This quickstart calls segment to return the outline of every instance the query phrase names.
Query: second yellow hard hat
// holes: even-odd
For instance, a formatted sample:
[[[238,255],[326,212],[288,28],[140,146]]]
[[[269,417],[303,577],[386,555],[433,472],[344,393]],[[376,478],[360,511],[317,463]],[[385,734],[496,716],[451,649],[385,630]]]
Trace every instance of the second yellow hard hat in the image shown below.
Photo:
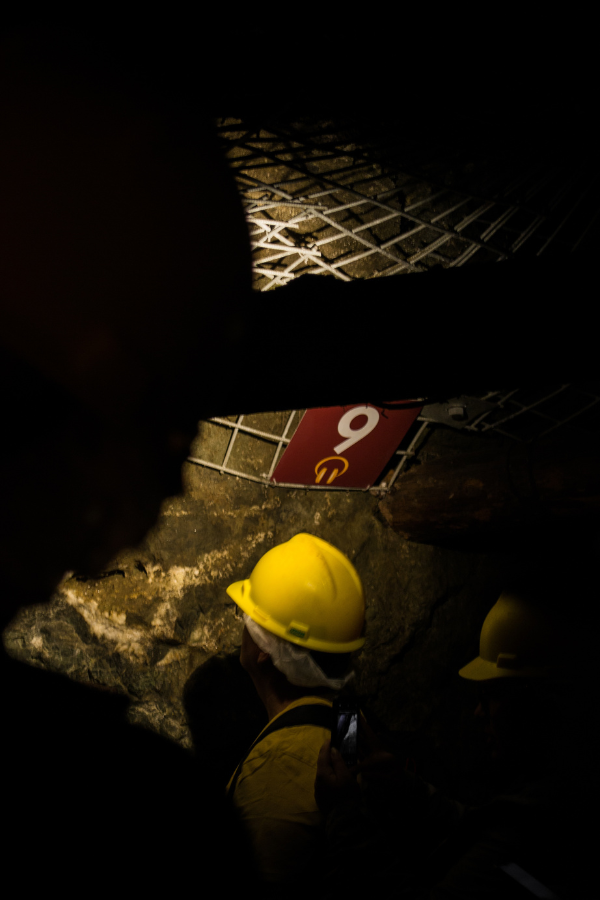
[[[567,664],[568,656],[566,643],[567,638],[556,617],[524,597],[512,591],[502,593],[484,620],[480,636],[480,655],[458,671],[459,675],[467,679],[478,681],[502,678],[527,677],[540,677],[561,674]]]

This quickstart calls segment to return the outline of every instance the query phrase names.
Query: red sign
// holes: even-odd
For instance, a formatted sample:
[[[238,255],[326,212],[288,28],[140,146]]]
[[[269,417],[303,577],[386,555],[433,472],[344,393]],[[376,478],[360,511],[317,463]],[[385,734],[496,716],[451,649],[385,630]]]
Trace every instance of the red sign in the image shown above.
[[[275,483],[361,488],[371,488],[423,407],[401,408],[408,401],[398,401],[398,408],[391,409],[362,404],[348,407],[308,409],[270,479]]]

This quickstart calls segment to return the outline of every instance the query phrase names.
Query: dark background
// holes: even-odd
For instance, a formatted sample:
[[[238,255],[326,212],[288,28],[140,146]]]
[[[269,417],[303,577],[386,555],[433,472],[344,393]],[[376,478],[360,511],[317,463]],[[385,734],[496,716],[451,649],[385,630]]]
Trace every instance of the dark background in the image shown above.
[[[365,134],[403,128],[416,148],[437,142],[441,152],[451,152],[456,140],[498,155],[507,144],[551,153],[574,164],[593,151],[591,117],[592,22],[572,13],[571,19],[525,18],[502,5],[471,14],[456,6],[444,13],[424,5],[392,14],[385,8],[340,6],[332,13],[315,4],[240,13],[234,6],[223,4],[183,11],[172,6],[133,12],[103,5],[72,16],[40,16],[28,9],[3,25],[3,35],[18,27],[42,35],[39,62],[59,66],[84,86],[135,81],[141,97],[157,96],[194,106],[203,117],[346,116]],[[167,887],[184,878],[196,890],[206,864],[228,870],[229,889],[252,886],[244,844],[219,803],[221,795],[212,771],[194,771],[179,750],[125,725],[125,699],[96,694],[91,704],[87,688],[15,663],[2,654],[2,704],[9,734],[3,786],[11,841],[4,850],[14,871],[26,874],[29,891],[83,884],[104,893],[127,880],[139,890]],[[291,309],[287,366],[301,365],[307,333],[317,342],[310,355],[321,363],[303,372],[302,393],[292,382],[279,394],[259,351],[252,355],[252,389],[244,394],[244,381],[208,397],[204,416],[354,402],[386,390],[389,400],[444,389],[448,394],[472,392],[501,371],[516,384],[552,373],[571,378],[577,368],[596,365],[595,335],[588,320],[595,275],[593,259],[577,266],[557,260],[537,264],[506,263],[492,280],[487,266],[408,280],[411,293],[399,309],[395,278],[348,286],[320,278],[318,289],[366,299],[388,323],[390,310],[405,327],[428,328],[428,363],[397,373],[395,328],[389,327],[362,370],[347,374],[348,397],[340,395],[333,378],[353,333],[340,334],[337,352],[326,335],[315,335],[293,316],[304,300],[301,280],[283,292]],[[271,321],[265,305],[261,333],[249,336],[249,345],[274,339],[264,324]],[[453,102],[438,98],[438,86],[450,82],[456,87]],[[23,517],[13,525],[28,535],[37,524]],[[448,339],[448,326],[458,323],[459,338]],[[287,328],[280,314],[276,327]],[[280,65],[281,79],[271,76]]]
[[[259,125],[270,119],[286,121],[304,117],[348,122],[357,138],[410,146],[414,158],[436,146],[436,156],[485,154],[491,166],[506,153],[551,157],[576,168],[595,156],[597,145],[593,122],[592,23],[584,14],[539,15],[499,5],[471,12],[461,8],[358,8],[339,6],[334,10],[294,3],[283,10],[268,7],[242,11],[225,5],[204,11],[171,8],[139,14],[103,6],[68,15],[18,16],[3,25],[42,31],[49,60],[85,83],[134,83],[141,96],[191,106],[205,120],[234,115]],[[303,374],[304,394],[296,399],[275,394],[274,384],[259,399],[255,385],[261,382],[262,353],[254,353],[252,396],[244,397],[240,378],[235,402],[215,395],[215,407],[208,414],[353,402],[385,384],[395,396],[422,395],[436,390],[442,372],[449,392],[473,391],[499,377],[533,380],[552,370],[558,379],[571,379],[593,370],[596,344],[586,322],[595,270],[594,253],[573,260],[556,258],[508,262],[497,270],[477,265],[435,274],[403,288],[404,303],[399,309],[397,279],[342,285],[328,280],[321,287],[329,299],[341,290],[376,312],[378,320],[394,321],[418,333],[426,328],[431,364],[414,382],[405,374],[399,384],[395,358],[395,327],[386,329],[365,371],[347,374],[348,398],[324,394],[322,373],[313,386],[308,372]],[[268,347],[283,327],[288,332],[290,366],[301,366],[308,331],[297,311],[305,304],[307,286],[303,278],[285,291],[289,321],[281,312],[281,293],[252,299],[262,307],[245,325],[245,346]],[[321,361],[335,371],[340,361],[324,334]],[[339,347],[357,338],[339,326]],[[320,340],[310,325],[310,340]]]
[[[3,32],[18,27],[76,31],[85,36],[86,47],[78,64],[93,67],[95,52],[132,71],[141,81],[187,97],[212,116],[265,114],[351,116],[369,123],[386,118],[388,127],[395,107],[403,119],[408,112],[412,130],[419,128],[424,139],[444,137],[449,147],[467,131],[476,142],[503,135],[504,140],[553,144],[557,151],[593,134],[593,32],[591,12],[570,8],[569,13],[536,13],[499,4],[478,6],[476,12],[460,7],[395,6],[324,9],[322,5],[292,3],[280,8],[255,6],[251,11],[213,4],[206,10],[173,7],[135,11],[98,4],[79,11],[17,12],[5,17]],[[449,102],[447,87],[454,88]]]

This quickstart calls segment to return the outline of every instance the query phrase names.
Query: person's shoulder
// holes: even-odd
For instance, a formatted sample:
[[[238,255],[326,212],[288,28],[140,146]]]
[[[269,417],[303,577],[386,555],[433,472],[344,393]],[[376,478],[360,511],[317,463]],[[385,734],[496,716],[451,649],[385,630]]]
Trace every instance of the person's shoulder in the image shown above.
[[[266,747],[266,755],[273,761],[273,765],[280,771],[288,773],[294,771],[299,777],[301,772],[310,775],[313,781],[319,752],[324,742],[330,738],[331,732],[326,728],[315,725],[297,725],[274,733],[265,739]]]
[[[245,760],[244,767],[251,769],[271,764],[281,766],[284,758],[297,761],[298,764],[308,766],[314,770],[318,753],[322,745],[330,736],[330,730],[321,726],[309,724],[302,724],[283,727],[269,734],[258,743]]]

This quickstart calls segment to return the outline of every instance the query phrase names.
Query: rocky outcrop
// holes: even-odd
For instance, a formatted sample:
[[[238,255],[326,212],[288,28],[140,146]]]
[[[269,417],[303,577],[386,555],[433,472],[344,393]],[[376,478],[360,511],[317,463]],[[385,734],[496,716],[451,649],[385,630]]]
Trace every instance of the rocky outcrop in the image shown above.
[[[184,465],[184,493],[164,502],[158,521],[139,546],[122,551],[96,579],[67,572],[49,603],[22,609],[2,635],[7,653],[26,664],[60,672],[72,679],[129,696],[129,719],[197,752],[218,758],[218,777],[227,778],[238,757],[265,722],[265,713],[238,659],[243,624],[225,590],[229,583],[247,576],[264,551],[303,530],[330,540],[352,559],[363,580],[367,606],[366,644],[356,656],[356,691],[374,723],[409,743],[421,735],[434,734],[439,717],[452,708],[458,710],[439,740],[439,751],[459,758],[460,749],[468,739],[472,708],[457,670],[475,654],[482,620],[500,592],[505,555],[454,550],[407,542],[376,515],[378,498],[366,492],[317,492],[268,487],[191,464]],[[190,455],[207,458],[210,429],[201,429]],[[428,444],[428,453],[435,452],[435,434]]]

